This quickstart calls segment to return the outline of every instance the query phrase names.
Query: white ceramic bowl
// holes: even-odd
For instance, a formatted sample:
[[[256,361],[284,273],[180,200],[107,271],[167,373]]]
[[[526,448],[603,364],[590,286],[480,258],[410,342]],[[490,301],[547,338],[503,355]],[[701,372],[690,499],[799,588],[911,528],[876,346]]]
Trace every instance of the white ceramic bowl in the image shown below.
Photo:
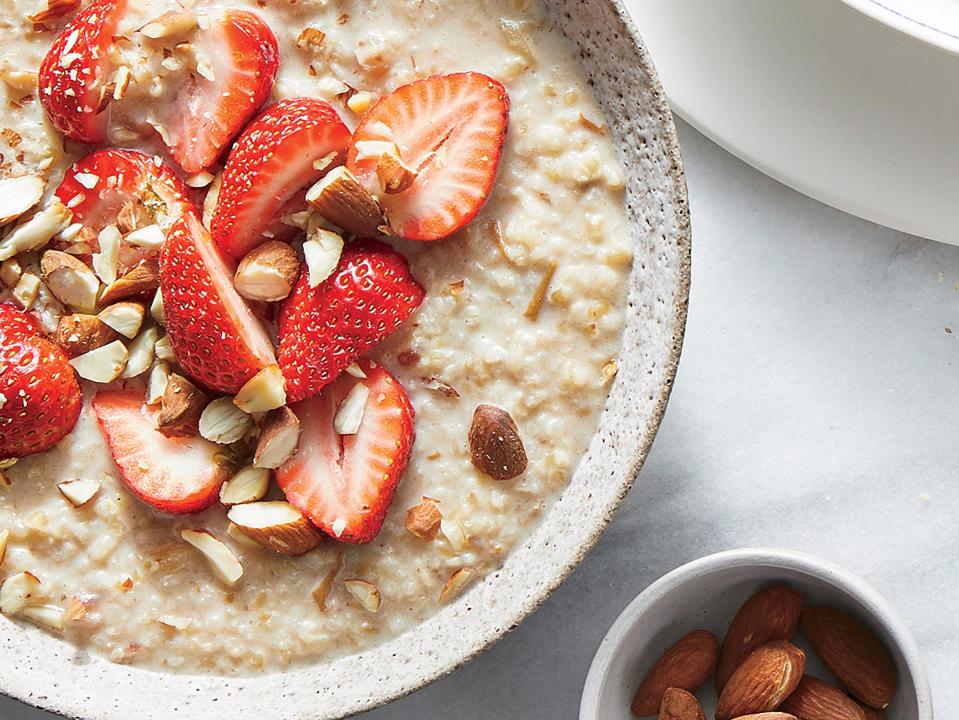
[[[959,55],[959,5],[953,0],[841,0],[847,5],[882,24],[928,45]]]
[[[72,717],[94,720],[168,720],[175,717],[227,720],[248,716],[262,720],[321,720],[346,716],[377,706],[416,689],[463,664],[514,627],[555,589],[595,543],[642,465],[661,420],[678,363],[688,300],[691,242],[685,181],[671,114],[650,58],[619,0],[545,0],[555,23],[573,42],[575,54],[587,72],[626,170],[627,209],[633,233],[635,261],[629,284],[627,320],[617,376],[595,435],[566,490],[528,540],[509,555],[503,566],[430,619],[397,638],[361,653],[276,674],[240,678],[156,673],[95,659],[29,625],[6,624],[0,650],[0,691],[24,701]]]
[[[888,649],[898,670],[898,694],[885,712],[887,717],[899,720],[933,720],[931,693],[915,642],[895,611],[863,580],[835,564],[802,553],[771,549],[742,549],[715,554],[684,565],[661,578],[639,595],[620,615],[603,640],[589,670],[580,707],[580,720],[631,720],[629,706],[642,677],[665,649],[695,627],[710,629],[721,639],[742,602],[759,587],[777,580],[788,582],[802,593],[808,605],[830,604],[855,614],[877,633]],[[801,638],[796,642],[807,651],[807,672],[827,680],[831,678]],[[698,693],[708,717],[712,717],[716,697],[710,680]]]

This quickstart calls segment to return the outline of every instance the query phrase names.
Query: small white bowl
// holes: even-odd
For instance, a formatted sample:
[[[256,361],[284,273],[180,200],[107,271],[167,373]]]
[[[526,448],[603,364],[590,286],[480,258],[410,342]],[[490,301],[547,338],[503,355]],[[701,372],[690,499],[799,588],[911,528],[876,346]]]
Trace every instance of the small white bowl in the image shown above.
[[[807,605],[832,605],[850,612],[865,622],[884,642],[898,670],[898,691],[885,716],[899,720],[933,720],[932,698],[916,644],[896,612],[864,581],[837,565],[806,554],[774,549],[742,549],[715,554],[686,564],[656,581],[626,607],[604,638],[594,658],[587,677],[580,708],[580,720],[631,720],[630,703],[642,677],[665,649],[689,631],[700,627],[712,630],[721,641],[737,609],[756,588],[774,581],[785,581],[801,592]],[[832,680],[799,634],[796,643],[807,651],[807,673]],[[710,679],[697,694],[710,718],[717,698]]]

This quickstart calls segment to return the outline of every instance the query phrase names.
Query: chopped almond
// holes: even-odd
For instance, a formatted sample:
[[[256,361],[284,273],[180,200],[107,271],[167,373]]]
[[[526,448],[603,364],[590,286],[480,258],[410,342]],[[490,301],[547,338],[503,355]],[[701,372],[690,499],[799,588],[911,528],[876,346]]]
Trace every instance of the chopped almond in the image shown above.
[[[54,337],[55,342],[64,350],[69,357],[76,357],[101,347],[117,339],[117,334],[113,329],[102,322],[95,315],[79,314],[62,315],[58,322]]]
[[[283,407],[272,411],[268,414],[262,426],[255,453],[253,463],[254,467],[276,469],[296,453],[300,435],[300,424],[298,419],[290,408]]]
[[[0,227],[17,219],[39,203],[42,198],[46,183],[42,177],[35,175],[27,175],[18,177],[9,177],[0,179]]]
[[[286,402],[285,379],[278,365],[273,364],[264,368],[242,386],[233,401],[239,408],[248,413],[264,412],[284,406]]]
[[[268,469],[246,466],[240,470],[230,479],[222,485],[219,495],[221,504],[229,506],[255,502],[260,500],[266,495],[270,481],[270,473]]]
[[[206,395],[187,379],[179,374],[170,374],[161,399],[161,409],[157,416],[157,429],[168,437],[191,437],[198,435],[200,417],[208,401]]]
[[[185,529],[181,531],[182,539],[199,550],[206,558],[215,577],[226,586],[233,587],[238,583],[243,574],[243,569],[236,557],[227,546],[205,529]]]
[[[128,354],[127,348],[120,341],[116,340],[108,344],[73,358],[69,361],[80,377],[97,383],[109,383],[115,380],[120,376],[127,364]]]
[[[56,235],[69,226],[73,213],[55,196],[48,205],[20,223],[0,241],[0,260],[6,260],[18,254],[42,248]]]
[[[445,603],[459,594],[472,579],[476,572],[473,568],[467,567],[462,567],[453,572],[442,589],[439,598],[439,603]]]
[[[536,321],[538,317],[547,295],[549,287],[557,268],[557,262],[551,261],[543,275],[523,315],[529,320]]]
[[[433,540],[439,532],[443,516],[433,501],[425,501],[407,510],[406,519],[406,528],[412,534],[422,539]]]
[[[256,502],[233,505],[228,513],[228,518],[248,536],[260,544],[278,553],[293,556],[302,554],[311,550],[318,546],[324,536],[300,512],[287,502],[273,501],[271,502]]]
[[[238,293],[247,299],[268,302],[276,302],[284,299],[289,295],[299,273],[300,263],[293,248],[287,243],[275,240],[265,242],[252,250],[243,258],[238,267],[234,279],[234,284]]]
[[[306,200],[324,219],[353,234],[360,236],[376,236],[385,224],[383,213],[376,200],[344,165],[332,170],[308,190]]]
[[[106,287],[100,297],[99,301],[101,306],[109,305],[118,301],[155,292],[159,286],[159,271],[158,262],[154,259],[142,262],[117,280]]]
[[[42,255],[41,268],[43,279],[51,293],[63,304],[83,312],[92,312],[96,306],[97,295],[100,285],[100,281],[89,267],[73,256],[60,251],[48,250]]]
[[[81,478],[58,483],[58,488],[62,495],[75,507],[80,507],[84,505],[88,502],[99,492],[101,485],[98,481],[85,479]]]
[[[372,613],[376,613],[381,605],[381,595],[379,590],[373,583],[360,579],[349,579],[344,581],[344,585],[351,595],[357,599],[366,610]]]
[[[142,304],[129,301],[121,301],[105,308],[98,313],[97,317],[101,323],[111,328],[125,337],[132,339],[139,333],[145,314],[145,310]]]

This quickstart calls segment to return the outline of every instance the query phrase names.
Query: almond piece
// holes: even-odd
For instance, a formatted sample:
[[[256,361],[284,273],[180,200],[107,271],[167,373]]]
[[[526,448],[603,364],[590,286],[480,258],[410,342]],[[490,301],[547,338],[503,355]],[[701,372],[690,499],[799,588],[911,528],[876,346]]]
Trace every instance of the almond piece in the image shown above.
[[[248,413],[264,412],[284,406],[286,402],[285,380],[279,366],[274,364],[264,368],[242,386],[233,401],[239,408]]]
[[[178,374],[170,374],[161,399],[161,409],[157,416],[157,429],[167,437],[193,437],[199,434],[199,424],[201,415],[208,402],[207,396],[186,378]]]
[[[42,177],[35,175],[24,175],[26,176],[4,178],[0,179],[0,226],[4,225],[17,219],[39,203],[42,198],[46,183]]]
[[[73,358],[69,361],[80,377],[93,382],[102,383],[109,383],[118,378],[126,366],[128,355],[127,349],[121,341],[117,340],[108,344]]]
[[[193,13],[171,9],[140,28],[137,32],[152,40],[181,41],[193,33],[198,27],[197,17]]]
[[[378,588],[373,584],[367,581],[360,579],[348,579],[344,581],[344,585],[349,592],[357,599],[366,610],[372,613],[376,613],[381,605],[381,595]]]
[[[415,536],[426,540],[433,540],[439,532],[442,520],[442,515],[434,502],[428,500],[408,509],[406,517],[406,529]]]
[[[200,417],[199,424],[200,435],[206,439],[219,444],[230,444],[241,439],[253,425],[253,420],[251,416],[236,406],[230,397],[220,397],[206,405]]]
[[[164,327],[166,326],[165,321],[164,304],[161,290],[158,288],[154,296],[150,306],[150,314],[153,319],[159,326]]]
[[[308,281],[311,288],[316,287],[330,276],[338,266],[344,245],[343,238],[338,234],[323,228],[317,227],[303,244],[303,252],[308,271]]]
[[[176,362],[176,358],[172,348],[172,345],[168,335],[164,335],[156,341],[154,352],[157,359],[170,362]]]
[[[1,568],[5,559],[7,547],[10,535],[9,530],[3,528],[0,532],[0,566]]]
[[[126,337],[131,339],[136,337],[142,325],[145,314],[144,306],[139,303],[127,301],[121,301],[105,308],[98,313],[97,317],[100,322]]]
[[[454,518],[447,518],[443,517],[441,521],[440,528],[441,532],[446,539],[451,549],[456,553],[462,552],[465,549],[469,539],[461,522]]]
[[[204,198],[202,209],[202,224],[209,229],[218,198],[220,186],[222,181],[222,172],[215,176],[209,185],[207,192]]]
[[[25,272],[21,276],[16,285],[11,291],[11,294],[23,310],[28,310],[32,307],[38,296],[41,283],[40,278],[33,273]]]
[[[62,631],[65,626],[65,613],[63,609],[55,606],[46,605],[44,606],[30,606],[23,608],[20,614],[25,618],[53,630]]]
[[[185,529],[181,531],[181,538],[201,552],[207,560],[216,579],[229,587],[234,587],[239,581],[243,574],[242,566],[228,547],[208,531],[204,529]]]
[[[778,711],[774,711],[772,712],[751,714],[738,717],[733,720],[798,720],[795,716],[789,713]]]
[[[80,507],[84,505],[88,502],[99,492],[101,485],[98,481],[86,479],[75,479],[59,483],[57,487],[63,496],[75,507]]]
[[[825,681],[808,675],[803,678],[796,688],[782,704],[780,709],[804,720],[865,720],[866,716],[862,708],[838,688]]]
[[[100,297],[99,302],[101,306],[110,305],[118,301],[155,292],[159,286],[159,270],[158,263],[154,258],[141,263],[106,287]]]
[[[759,647],[770,642],[793,639],[804,602],[800,593],[788,585],[778,583],[761,588],[746,600],[735,615],[723,641],[716,673],[717,694],[721,692],[729,678],[747,656]]]
[[[312,592],[311,595],[321,612],[327,612],[327,607],[328,599],[337,575],[342,569],[344,562],[344,553],[341,552],[337,554],[336,559],[332,567],[326,573]]]
[[[133,341],[128,344],[128,357],[126,365],[121,375],[122,378],[132,378],[140,375],[150,369],[154,361],[155,355],[155,345],[159,333],[156,327],[147,327]]]
[[[361,381],[357,381],[339,406],[333,420],[334,431],[341,435],[354,435],[360,430],[370,392],[369,387]]]
[[[221,486],[219,497],[221,504],[228,506],[251,503],[261,500],[266,494],[269,486],[270,478],[269,470],[247,466],[240,470],[230,479]]]
[[[447,602],[457,596],[473,578],[476,573],[475,569],[468,567],[463,567],[454,571],[450,576],[441,591],[439,597],[439,602],[442,604]]]
[[[317,547],[322,539],[322,534],[295,508],[287,502],[276,501],[237,504],[230,508],[228,517],[243,533],[263,546],[280,554],[292,556],[300,555]]]
[[[308,190],[306,200],[323,218],[354,235],[363,236],[375,236],[386,222],[383,213],[377,201],[345,166],[339,166],[328,173]]]
[[[117,339],[117,333],[99,320],[97,316],[82,314],[62,315],[58,321],[54,337],[54,341],[60,346],[69,357],[76,357],[101,347]]]
[[[255,453],[253,463],[254,467],[274,469],[279,467],[295,454],[298,445],[300,434],[300,423],[294,412],[287,407],[283,407],[272,411],[268,414],[262,426]]]
[[[234,278],[234,286],[240,295],[253,301],[276,302],[285,299],[290,293],[299,273],[300,263],[294,250],[288,243],[272,240],[264,243],[251,250],[240,262]]]
[[[39,24],[54,21],[78,9],[81,4],[81,0],[48,0],[40,5],[42,9],[34,14],[27,17],[33,24]]]
[[[477,405],[474,412],[468,438],[473,465],[482,472],[497,480],[508,480],[518,476],[525,472],[527,465],[527,456],[516,425],[509,413],[498,407],[486,404]]]
[[[36,576],[29,572],[20,572],[6,578],[0,588],[0,613],[7,615],[16,614],[24,609],[39,591],[41,582]]]
[[[897,683],[896,668],[883,644],[875,634],[856,618],[836,608],[822,607],[807,608],[802,614],[801,626],[813,650],[827,668],[852,695],[864,704],[877,709],[883,709],[890,703],[896,691]]]
[[[152,405],[161,402],[162,398],[170,379],[171,371],[168,363],[161,360],[155,360],[150,372],[148,381],[147,398],[147,404]]]
[[[61,251],[49,250],[43,254],[40,265],[43,279],[52,294],[63,304],[82,312],[92,312],[95,308],[100,281],[91,269],[75,257]]]
[[[787,641],[777,641],[762,646],[749,655],[729,679],[719,697],[715,714],[716,720],[731,720],[739,716],[775,710],[796,687],[802,678],[805,668],[805,653]]]
[[[696,697],[687,691],[680,688],[672,687],[666,689],[659,710],[659,720],[706,720],[702,707]]]
[[[366,379],[368,376],[362,369],[356,361],[355,361],[345,368],[345,372],[350,375],[357,378],[362,379]]]
[[[22,276],[23,270],[19,262],[15,258],[11,258],[0,263],[0,281],[5,286],[12,289],[18,282]]]
[[[712,633],[704,629],[697,629],[687,634],[666,650],[653,665],[642,680],[631,705],[632,714],[642,717],[657,715],[666,689],[673,686],[693,693],[706,681],[715,668],[719,652],[719,643]]]
[[[95,273],[103,283],[110,284],[116,280],[118,272],[120,247],[122,238],[116,226],[111,224],[106,226],[98,235],[99,252],[92,255],[92,262]]]
[[[72,218],[72,213],[56,196],[48,205],[17,225],[0,243],[0,262],[21,253],[42,248],[58,233],[65,229],[69,225]]]
[[[380,155],[376,167],[376,174],[381,186],[386,194],[398,194],[408,189],[415,181],[418,174],[416,170],[405,163],[400,156],[397,149]]]

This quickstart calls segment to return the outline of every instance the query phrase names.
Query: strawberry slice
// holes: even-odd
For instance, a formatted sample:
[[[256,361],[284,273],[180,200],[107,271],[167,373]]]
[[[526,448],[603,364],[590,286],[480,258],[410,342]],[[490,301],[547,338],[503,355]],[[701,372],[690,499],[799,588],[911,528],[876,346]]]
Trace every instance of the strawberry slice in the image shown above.
[[[321,393],[294,406],[293,410],[300,422],[301,434],[297,453],[277,470],[276,477],[289,502],[318,527],[338,540],[351,543],[367,543],[374,539],[381,528],[394,493],[408,462],[414,439],[414,411],[404,390],[389,373],[372,361],[362,360],[358,362],[367,377],[361,380],[344,373]],[[341,404],[357,383],[364,383],[369,391],[360,426],[355,435],[339,435],[334,428],[334,419]]]
[[[287,383],[287,396],[291,403],[304,399],[318,392],[358,357],[374,347],[398,328],[422,302],[424,290],[411,275],[405,258],[384,244],[376,241],[358,241],[347,246],[334,273],[315,288],[309,288],[308,271],[304,267],[292,292],[280,307],[278,318],[279,347],[278,361]]]
[[[269,26],[257,15],[251,12],[231,9],[211,18],[209,27],[196,36],[195,47],[197,57],[207,62],[213,79],[192,73],[170,104],[165,123],[167,130],[165,140],[171,153],[186,173],[193,174],[213,165],[227,145],[243,128],[270,94],[278,68],[279,56],[276,38]]]
[[[114,66],[108,61],[108,49],[120,18],[126,7],[126,0],[94,0],[72,19],[55,39],[40,65],[38,79],[39,99],[53,126],[67,137],[78,142],[95,144],[105,141],[108,113],[101,109],[100,95],[107,83]]]
[[[111,455],[122,479],[138,497],[157,510],[167,513],[189,513],[203,510],[216,500],[222,483],[229,477],[229,468],[217,460],[221,447],[198,436],[168,438],[157,430],[151,413],[144,403],[142,391],[101,391],[96,394],[92,404],[99,424],[106,438]]]
[[[196,216],[188,213],[175,222],[168,233],[160,256],[160,286],[164,300],[166,325],[174,353],[181,367],[195,380],[210,389],[226,393],[235,393],[262,368],[275,363],[274,349],[263,327],[233,287],[234,262],[222,254]]]
[[[491,191],[507,131],[510,98],[501,83],[478,72],[431,76],[400,87],[379,99],[360,121],[351,141],[347,164],[350,170],[377,195],[379,190],[376,174],[378,158],[358,154],[357,143],[364,141],[392,141],[397,145],[402,161],[418,173],[414,181],[406,191],[379,196],[393,233],[405,239],[427,241],[447,237],[468,224],[480,210]]]
[[[220,247],[236,257],[241,257],[267,239],[263,234],[282,207],[295,198],[304,187],[313,183],[333,167],[343,163],[350,133],[335,110],[326,102],[311,98],[292,98],[279,101],[256,119],[244,132],[232,150],[224,169],[217,202],[211,222],[211,232]],[[328,163],[315,168],[314,163],[332,155]]]
[[[81,411],[82,397],[75,373],[63,351],[55,344],[41,335],[35,318],[9,304],[2,304],[0,308],[0,459],[18,458],[48,450],[72,431]]]
[[[95,151],[78,160],[68,171],[55,192],[58,198],[72,209],[73,221],[98,231],[107,225],[116,222],[118,213],[129,201],[139,201],[161,227],[166,228],[186,212],[197,213],[196,207],[189,198],[189,191],[169,167],[159,159],[134,150],[103,149]]]

